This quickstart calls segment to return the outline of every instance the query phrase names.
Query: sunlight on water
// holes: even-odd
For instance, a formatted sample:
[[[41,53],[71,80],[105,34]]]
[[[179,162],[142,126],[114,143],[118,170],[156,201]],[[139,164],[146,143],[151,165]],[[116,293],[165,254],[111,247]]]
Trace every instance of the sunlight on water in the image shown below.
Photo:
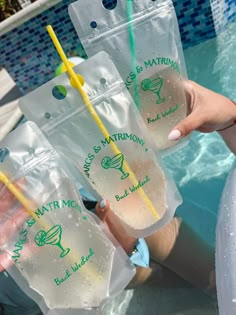
[[[220,177],[224,174],[228,172],[234,158],[233,154],[229,152],[228,148],[227,148],[222,140],[218,134],[203,134],[195,132],[191,137],[190,143],[180,151],[172,155],[165,158],[167,166],[171,171],[175,179],[177,184],[181,187],[185,185],[189,182],[194,180],[200,182],[210,180],[215,177]]]
[[[102,315],[109,315],[126,314],[126,312],[129,306],[129,302],[132,300],[133,294],[133,290],[126,290],[128,291],[123,291],[120,295],[116,297],[115,303],[110,304],[106,304],[103,308],[102,313]]]

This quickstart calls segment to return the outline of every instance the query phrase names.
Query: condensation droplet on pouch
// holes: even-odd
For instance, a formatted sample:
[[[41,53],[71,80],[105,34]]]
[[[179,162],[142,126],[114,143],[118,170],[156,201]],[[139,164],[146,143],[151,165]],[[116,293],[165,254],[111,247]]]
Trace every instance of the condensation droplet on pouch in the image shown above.
[[[167,83],[170,83],[170,80],[167,80]]]
[[[72,218],[72,214],[68,214],[68,218],[71,219]]]
[[[230,236],[234,236],[234,233],[232,232],[231,231]]]
[[[234,303],[236,303],[236,298],[233,298],[232,301]]]
[[[172,99],[172,96],[168,96],[169,99]]]
[[[79,227],[79,224],[78,223],[74,224],[77,226],[75,227]]]

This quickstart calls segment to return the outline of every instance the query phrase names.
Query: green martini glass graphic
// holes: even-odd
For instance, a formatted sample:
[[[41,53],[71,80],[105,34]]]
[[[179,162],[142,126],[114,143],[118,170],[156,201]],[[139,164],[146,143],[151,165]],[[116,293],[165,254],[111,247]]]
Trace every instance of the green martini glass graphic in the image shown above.
[[[111,158],[108,156],[106,156],[102,159],[101,164],[104,169],[114,168],[119,170],[122,173],[121,180],[123,180],[129,176],[129,173],[125,173],[123,170],[124,156],[122,153],[118,153],[118,154]]]
[[[55,225],[47,232],[43,230],[41,230],[36,234],[35,239],[34,238],[36,244],[41,247],[47,244],[48,245],[53,245],[58,246],[61,250],[60,257],[62,258],[67,255],[70,251],[70,249],[68,248],[64,249],[61,244],[61,241],[62,229],[61,225]]]
[[[149,78],[144,79],[141,83],[141,87],[143,91],[150,91],[154,93],[158,97],[156,103],[156,104],[160,104],[164,102],[165,100],[165,98],[161,98],[160,94],[162,86],[163,86],[163,79],[159,77],[152,80]]]

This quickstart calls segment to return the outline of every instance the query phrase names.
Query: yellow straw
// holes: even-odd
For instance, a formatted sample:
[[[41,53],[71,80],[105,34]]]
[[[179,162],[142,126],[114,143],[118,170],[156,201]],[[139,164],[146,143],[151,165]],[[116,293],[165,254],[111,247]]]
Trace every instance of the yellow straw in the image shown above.
[[[80,82],[72,68],[61,46],[51,25],[48,25],[46,28],[57,51],[69,74],[73,82],[73,87],[74,85],[81,95],[84,102],[89,112],[93,118],[99,128],[105,137],[105,138],[109,138],[109,133],[98,115],[93,107],[92,103],[91,103],[87,94],[82,87]],[[143,199],[154,218],[160,219],[160,217],[149,198],[141,187],[137,190]],[[124,170],[130,174],[130,179],[136,186],[138,182],[135,175],[130,168],[127,162],[124,160]],[[120,151],[114,142],[110,142],[111,147],[115,154],[119,154]]]
[[[2,182],[9,190],[15,197],[23,206],[26,212],[36,220],[37,218],[37,217],[34,212],[34,211],[31,210],[32,204],[20,191],[8,178],[4,173],[0,171],[0,182]]]
[[[40,219],[40,223],[34,212],[31,208],[33,207],[33,203],[28,200],[20,191],[9,179],[4,173],[0,171],[0,182],[2,182],[9,190],[21,204],[26,212],[35,219],[35,221],[45,229],[49,231],[50,227],[46,221],[41,218]],[[69,258],[73,264],[79,260],[81,259],[77,257],[75,257],[72,253],[68,254]],[[98,274],[95,270],[91,270],[91,267],[90,270],[86,273],[92,274],[93,278],[99,279]],[[63,242],[63,246],[68,247],[65,242]],[[84,271],[89,267],[84,266]]]

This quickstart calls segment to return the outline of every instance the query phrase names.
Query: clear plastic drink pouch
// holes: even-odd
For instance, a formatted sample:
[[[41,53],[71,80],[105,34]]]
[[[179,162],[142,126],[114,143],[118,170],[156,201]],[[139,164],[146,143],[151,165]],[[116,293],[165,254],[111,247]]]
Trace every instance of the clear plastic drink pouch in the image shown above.
[[[73,68],[84,83],[83,87],[87,94],[93,106],[92,115],[88,110],[81,98],[80,93],[72,87],[66,73],[57,77],[21,99],[20,108],[29,120],[35,121],[47,136],[53,146],[65,157],[67,162],[73,163],[84,175],[97,192],[108,199],[113,211],[129,233],[138,237],[145,237],[164,225],[172,218],[176,208],[181,202],[181,198],[173,181],[164,169],[160,161],[155,157],[146,127],[141,117],[135,107],[133,101],[111,59],[105,52],[101,52]],[[52,92],[56,86],[60,86],[60,90],[64,92],[64,98],[59,100],[54,96]]]
[[[0,164],[0,178],[3,183],[0,186],[0,202],[1,206],[0,219],[0,249],[6,252],[13,265],[8,271],[22,289],[38,303],[44,314],[92,314],[109,296],[113,296],[122,290],[127,285],[134,275],[134,267],[123,250],[105,230],[103,224],[97,219],[95,215],[85,210],[74,185],[65,172],[63,162],[34,123],[28,122],[13,131],[1,144],[1,148],[7,148],[9,153],[4,162]],[[18,194],[10,193],[12,186]]]
[[[168,0],[146,0],[138,1],[122,0],[109,2],[100,0],[79,0],[69,5],[69,14],[83,46],[89,57],[102,50],[107,52],[111,56],[127,87],[133,97],[145,123],[153,137],[155,144],[159,149],[169,153],[173,151],[170,148],[178,144],[175,149],[187,144],[186,140],[180,142],[168,141],[168,134],[174,126],[186,117],[188,110],[182,81],[186,78],[186,71],[176,14],[172,2]]]

